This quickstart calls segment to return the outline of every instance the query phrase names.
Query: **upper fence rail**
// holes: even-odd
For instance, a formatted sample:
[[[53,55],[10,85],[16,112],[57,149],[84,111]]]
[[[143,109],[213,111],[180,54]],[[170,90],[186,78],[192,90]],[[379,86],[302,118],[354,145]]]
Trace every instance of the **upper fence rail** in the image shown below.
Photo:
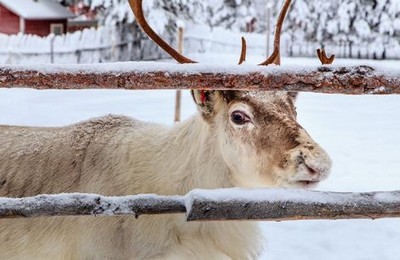
[[[42,89],[147,89],[201,89],[224,90],[241,90],[288,91],[345,94],[400,94],[400,68],[371,67],[363,65],[342,67],[338,66],[285,66],[225,65],[191,64],[182,65],[156,62],[126,62],[119,63],[80,65],[53,65],[29,66],[0,66],[0,88],[7,88],[16,87]]]

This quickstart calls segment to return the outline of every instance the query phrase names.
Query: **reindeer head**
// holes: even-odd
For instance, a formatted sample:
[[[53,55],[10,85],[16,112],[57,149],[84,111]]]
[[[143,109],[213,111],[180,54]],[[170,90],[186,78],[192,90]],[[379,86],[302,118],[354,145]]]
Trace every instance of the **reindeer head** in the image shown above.
[[[283,92],[231,91],[214,91],[206,94],[206,106],[201,101],[202,96],[194,96],[200,112],[209,125],[212,132],[217,136],[218,146],[225,161],[231,170],[236,185],[242,187],[260,187],[264,186],[271,187],[277,186],[282,187],[309,187],[325,179],[330,172],[331,162],[327,154],[308,134],[296,121],[295,94]]]
[[[232,177],[236,185],[240,187],[261,187],[265,186],[272,187],[276,186],[283,187],[307,187],[312,186],[328,176],[331,166],[331,161],[328,155],[318,144],[314,142],[308,134],[297,122],[295,104],[296,94],[285,92],[267,92],[227,90],[223,91],[209,90],[193,90],[192,95],[204,120],[208,123],[213,134],[217,137],[219,149],[232,173]],[[142,9],[142,0],[129,0],[130,4],[138,22],[150,38],[180,63],[196,63],[179,53],[157,35],[145,20]],[[280,35],[283,22],[292,1],[286,0],[277,22],[274,45],[274,50],[271,56],[259,65],[280,64]],[[246,55],[246,42],[242,37],[242,49],[239,64],[244,62]]]

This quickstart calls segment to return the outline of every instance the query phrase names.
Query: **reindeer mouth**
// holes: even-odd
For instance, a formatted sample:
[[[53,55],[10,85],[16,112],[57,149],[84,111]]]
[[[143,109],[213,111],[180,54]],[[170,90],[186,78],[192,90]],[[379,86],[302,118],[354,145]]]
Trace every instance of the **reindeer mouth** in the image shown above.
[[[294,182],[295,186],[299,187],[300,188],[315,188],[320,182],[320,180],[301,180]]]
[[[287,182],[288,187],[294,188],[298,188],[300,189],[305,188],[307,189],[312,188],[316,188],[322,180],[322,179],[315,178],[317,179],[310,179],[304,178],[306,179],[297,179],[287,180],[286,184]]]

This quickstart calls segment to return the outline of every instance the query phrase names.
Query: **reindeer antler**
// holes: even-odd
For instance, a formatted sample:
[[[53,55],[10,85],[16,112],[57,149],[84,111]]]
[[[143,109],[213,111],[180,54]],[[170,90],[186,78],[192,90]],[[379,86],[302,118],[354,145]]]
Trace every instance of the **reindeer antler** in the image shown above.
[[[280,65],[280,42],[282,26],[285,19],[287,13],[291,4],[291,0],[285,0],[284,4],[278,18],[276,26],[274,42],[274,49],[272,54],[263,62],[258,65],[264,65],[264,66],[272,64]]]
[[[174,59],[178,62],[183,64],[184,63],[197,63],[197,62],[188,58],[184,56],[176,50],[170,45],[161,38],[150,26],[144,17],[142,5],[143,0],[129,0],[129,3],[134,14],[137,22],[148,36],[159,46],[165,51]],[[239,64],[241,64],[245,61],[246,57],[246,41],[242,36],[242,49]]]
[[[129,3],[133,12],[134,12],[137,22],[148,36],[174,59],[180,63],[197,63],[197,62],[186,57],[181,54],[172,47],[159,36],[149,25],[145,18],[143,13],[142,4],[143,0],[129,0]],[[264,65],[275,64],[280,65],[280,39],[282,27],[284,21],[292,0],[285,0],[283,7],[278,18],[275,34],[274,43],[274,49],[272,55],[263,62],[258,65]],[[246,41],[242,36],[242,49],[239,64],[241,64],[245,61],[246,57]]]
[[[160,37],[158,35],[150,26],[146,20],[143,13],[142,4],[142,0],[129,0],[129,5],[130,3],[131,8],[135,15],[137,23],[141,26],[145,33],[159,46],[165,51],[174,59],[180,63],[198,63],[184,56],[177,51],[166,42]]]
[[[246,60],[246,58],[247,46],[246,41],[244,37],[241,37],[241,41],[242,45],[240,58],[238,63],[239,65],[243,64]]]
[[[324,49],[320,50],[322,49],[317,49],[317,55],[323,66],[324,65],[328,65],[332,64],[335,58],[335,55],[332,55],[329,57],[328,58]]]

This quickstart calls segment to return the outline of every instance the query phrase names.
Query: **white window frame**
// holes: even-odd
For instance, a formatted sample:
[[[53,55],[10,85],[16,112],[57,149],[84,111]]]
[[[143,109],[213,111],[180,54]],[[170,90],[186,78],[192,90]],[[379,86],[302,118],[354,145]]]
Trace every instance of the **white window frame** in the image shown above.
[[[50,24],[50,32],[54,34],[56,33],[54,33],[55,28],[60,28],[61,30],[61,34],[56,34],[57,35],[62,35],[64,32],[64,24],[60,23],[52,23],[54,24]]]

